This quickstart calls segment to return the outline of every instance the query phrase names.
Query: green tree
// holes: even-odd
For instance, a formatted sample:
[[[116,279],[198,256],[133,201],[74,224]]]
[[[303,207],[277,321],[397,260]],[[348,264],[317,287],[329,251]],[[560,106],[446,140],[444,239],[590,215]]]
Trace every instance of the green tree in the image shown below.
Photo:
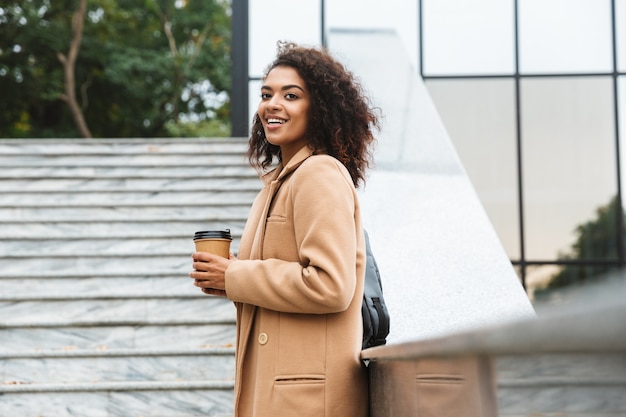
[[[76,99],[89,130],[96,137],[150,137],[186,134],[193,136],[201,128],[206,133],[228,134],[230,79],[230,3],[226,0],[88,0],[81,41],[74,69]],[[73,37],[72,20],[79,8],[79,0],[9,0],[0,7],[0,137],[76,137],[81,135],[67,101],[63,56],[68,57]]]
[[[563,253],[559,255],[559,260],[615,260],[619,258],[618,251],[618,231],[617,222],[618,216],[617,200],[615,196],[608,204],[597,209],[595,218],[578,226],[575,231],[577,236],[576,240],[573,244],[569,253]],[[547,290],[582,283],[603,274],[617,267],[609,265],[566,265],[559,273],[555,275],[548,285]],[[622,211],[621,216],[626,220]]]

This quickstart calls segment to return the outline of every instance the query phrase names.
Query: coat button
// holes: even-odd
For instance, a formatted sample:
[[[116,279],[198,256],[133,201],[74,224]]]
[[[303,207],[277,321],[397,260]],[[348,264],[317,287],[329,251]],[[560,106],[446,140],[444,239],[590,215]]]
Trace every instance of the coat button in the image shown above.
[[[268,341],[268,335],[265,333],[260,333],[258,337],[258,341],[261,345],[265,345]]]

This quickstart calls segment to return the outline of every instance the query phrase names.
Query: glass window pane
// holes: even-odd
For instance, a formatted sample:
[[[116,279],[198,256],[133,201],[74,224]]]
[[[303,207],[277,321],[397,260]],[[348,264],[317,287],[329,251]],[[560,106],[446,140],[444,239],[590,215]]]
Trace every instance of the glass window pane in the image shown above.
[[[615,0],[616,16],[616,26],[617,66],[619,72],[626,72],[626,0]]]
[[[598,211],[609,204],[616,195],[616,178],[612,83],[611,77],[569,78],[540,78],[522,79],[522,147],[525,232],[525,251],[527,260],[552,260],[565,257],[606,259],[612,256],[607,250],[611,243],[609,236],[616,223],[597,219]],[[595,241],[588,241],[580,248],[575,247],[581,243],[581,226],[591,224],[597,236]]]
[[[536,302],[555,275],[560,271],[561,267],[557,265],[530,265],[526,267],[526,291],[532,303]]]
[[[514,24],[513,1],[507,0],[423,0],[423,66],[425,75],[493,74],[514,74]]]
[[[544,308],[564,307],[570,304],[580,304],[581,299],[590,302],[596,301],[595,297],[602,296],[604,301],[608,301],[606,297],[613,289],[623,293],[623,275],[616,265],[588,265],[545,265],[534,268],[543,269],[547,279],[543,287],[537,288],[534,292],[534,304],[540,314]]]
[[[495,229],[509,257],[513,259],[520,259],[518,217],[516,135],[515,89],[514,80],[428,80],[427,85],[428,89],[460,158]]]
[[[325,3],[326,24],[329,31],[329,47],[333,48],[332,30],[370,30],[381,29],[388,30],[393,27],[404,44],[411,63],[417,69],[418,14],[417,10],[418,2],[414,0],[335,0],[329,1]],[[358,12],[354,11],[358,6]]]
[[[594,0],[525,0],[519,2],[519,29],[520,73],[592,73],[612,71],[611,2]]]
[[[249,0],[249,72],[252,77],[260,77],[268,64],[274,59],[276,52],[276,41],[285,40],[292,41],[309,45],[321,45],[321,5],[320,0]]]

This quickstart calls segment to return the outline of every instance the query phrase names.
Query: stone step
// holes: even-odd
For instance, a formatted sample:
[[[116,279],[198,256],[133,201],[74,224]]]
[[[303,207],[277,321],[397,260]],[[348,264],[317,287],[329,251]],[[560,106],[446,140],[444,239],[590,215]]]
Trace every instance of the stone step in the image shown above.
[[[36,167],[65,167],[65,166],[98,168],[103,167],[153,167],[157,166],[163,169],[170,167],[193,167],[197,169],[206,166],[247,166],[248,162],[242,154],[238,153],[212,153],[176,154],[74,154],[60,155],[38,154],[26,155],[22,154],[17,159],[15,155],[6,155],[0,154],[0,166],[7,167],[21,167],[25,168]]]
[[[626,407],[626,358],[620,350],[613,352],[596,352],[536,354],[522,354],[518,356],[505,356],[496,358],[497,395],[500,415],[508,417],[525,416],[563,416],[586,417],[605,417],[622,416]]]
[[[211,321],[210,315],[204,314],[201,319],[176,322],[150,320],[142,322],[132,321],[93,321],[81,320],[58,322],[35,322],[11,325],[0,323],[0,352],[33,352],[43,350],[98,349],[160,349],[191,349],[209,347],[233,347],[235,342],[235,326],[233,322]]]
[[[238,239],[241,235],[246,219],[227,221],[186,221],[182,220],[163,222],[142,222],[138,220],[104,222],[86,221],[80,221],[59,223],[51,222],[33,222],[27,221],[8,223],[10,222],[0,222],[0,240],[8,241],[13,240],[36,241],[44,239],[70,240],[75,239],[88,238],[93,241],[101,239],[124,239],[128,238],[141,239],[157,238],[170,239],[174,238],[189,239],[196,230],[213,230],[230,229],[234,238]]]
[[[52,179],[48,178],[36,179],[17,179],[0,181],[0,192],[5,193],[23,194],[36,192],[45,194],[55,192],[75,193],[88,192],[117,192],[124,191],[141,193],[151,191],[172,191],[203,192],[207,193],[221,191],[227,192],[250,191],[259,190],[262,184],[254,172],[250,172],[249,176],[245,176],[233,178],[219,178],[203,177],[200,169],[196,177],[183,179],[173,178],[142,178],[128,179],[122,178],[114,179],[101,178],[87,179]]]
[[[174,254],[137,255],[133,254],[120,254],[120,256],[103,256],[96,254],[85,256],[51,257],[42,252],[41,256],[24,258],[20,256],[13,257],[9,254],[0,258],[0,276],[11,278],[24,277],[52,277],[77,276],[145,275],[153,273],[157,275],[176,275],[181,274],[185,277],[189,271],[191,256],[194,250],[189,247],[181,248]]]
[[[515,356],[503,356],[496,359],[497,380],[502,381],[514,381],[533,380],[538,381],[543,380],[548,381],[558,379],[577,380],[582,381],[586,380],[591,381],[604,378],[607,382],[611,381],[616,382],[621,381],[626,385],[626,359],[621,351],[617,351],[613,353],[607,352],[601,354],[597,353],[569,353],[531,354]]]
[[[57,417],[127,417],[131,416],[160,417],[233,417],[233,383],[228,381],[173,381],[167,382],[150,381],[146,382],[115,382],[80,384],[44,384],[0,385],[0,416],[15,417],[25,417],[50,416]]]
[[[153,272],[159,275],[187,275],[191,266],[191,255],[196,249],[189,240],[172,252],[161,251],[157,248],[153,251],[142,254],[134,253],[115,253],[103,254],[92,252],[88,248],[82,249],[80,253],[74,254],[68,253],[53,255],[42,253],[38,256],[34,253],[20,253],[4,255],[0,260],[0,276],[11,278],[23,278],[79,276],[145,275]],[[234,254],[239,250],[236,242],[230,247]]]
[[[30,207],[0,207],[0,227],[2,223],[23,222],[65,222],[70,223],[91,221],[102,222],[124,222],[191,221],[199,223],[241,221],[247,218],[251,204],[250,202],[237,204],[201,203],[192,202],[181,206],[173,204],[163,204],[159,205],[147,204],[124,205],[120,204],[69,207],[61,205]]]
[[[90,298],[102,296],[106,298],[117,297],[123,297],[138,298],[147,294],[157,297],[161,295],[178,296],[198,295],[200,290],[192,284],[192,280],[188,276],[180,274],[175,276],[120,276],[86,277],[82,276],[68,277],[49,277],[43,278],[34,274],[29,278],[21,278],[13,279],[4,277],[0,279],[0,300],[4,301],[13,300],[29,300],[50,297],[66,297],[73,294],[78,294],[84,298]],[[191,262],[188,268],[191,269]]]
[[[234,377],[234,348],[205,348],[180,350],[151,349],[147,350],[136,349],[62,350],[50,351],[0,353],[2,364],[0,368],[0,380],[5,384],[97,383],[101,382],[138,381],[202,381],[213,380],[232,381]]]
[[[130,139],[58,139],[50,140],[28,139],[24,140],[6,139],[0,139],[0,154],[18,155],[39,154],[49,155],[86,154],[126,154],[149,153],[173,153],[186,154],[209,153],[220,153],[220,152],[245,154],[248,148],[248,138],[166,138]]]
[[[231,300],[202,294],[189,277],[194,231],[230,228],[234,238],[231,247],[235,252],[252,202],[262,184],[246,160],[247,139],[86,140],[0,140],[0,377],[0,416],[137,416],[153,417],[232,416],[235,330],[235,309]]]
[[[149,277],[157,279],[162,278],[178,276],[182,276],[187,277],[189,268],[184,265],[188,261],[188,257],[185,257],[186,262],[178,266],[177,270],[172,271],[156,270],[147,271],[133,270],[116,270],[112,268],[108,270],[89,269],[49,270],[39,269],[35,271],[28,271],[17,274],[12,273],[10,274],[0,272],[0,279],[9,281],[14,280],[64,279],[62,278],[73,279],[89,279],[96,278],[100,279],[117,278],[132,278],[141,279],[145,277],[149,274]]]
[[[197,295],[188,295],[184,297],[176,297],[165,294],[148,294],[140,298],[128,296],[105,297],[60,296],[36,299],[23,299],[0,301],[0,325],[5,327],[12,326],[26,326],[35,323],[39,326],[59,325],[58,323],[71,322],[85,324],[93,322],[144,323],[156,322],[174,323],[184,321],[194,321],[210,318],[211,322],[220,323],[235,323],[235,310],[232,303],[214,303],[211,299],[216,297],[205,295],[198,290]],[[192,280],[188,278],[190,287]]]
[[[12,259],[21,259],[25,260],[32,257],[60,258],[117,257],[124,258],[132,254],[136,256],[144,256],[148,258],[159,256],[190,256],[195,250],[193,239],[195,229],[183,230],[184,237],[178,238],[138,238],[130,237],[121,239],[115,238],[111,239],[103,238],[94,240],[86,237],[67,239],[52,239],[4,240],[0,241],[0,253],[4,254]],[[238,236],[237,240],[230,246],[238,246]]]
[[[126,179],[140,179],[144,178],[157,179],[168,179],[217,178],[230,178],[253,177],[257,175],[247,164],[237,165],[204,165],[197,167],[186,165],[178,166],[168,166],[166,170],[160,166],[138,166],[134,167],[122,166],[105,167],[77,166],[42,167],[37,166],[26,168],[18,166],[12,167],[3,167],[0,171],[0,180],[47,179],[82,179],[103,178]]]
[[[173,206],[177,205],[184,206],[191,204],[213,206],[250,205],[259,190],[251,190],[233,191],[229,190],[219,191],[190,192],[185,190],[178,191],[160,190],[145,191],[141,192],[129,190],[127,191],[88,191],[77,193],[56,192],[52,193],[21,193],[5,192],[0,195],[0,207],[92,207],[103,206],[107,207],[148,206]]]

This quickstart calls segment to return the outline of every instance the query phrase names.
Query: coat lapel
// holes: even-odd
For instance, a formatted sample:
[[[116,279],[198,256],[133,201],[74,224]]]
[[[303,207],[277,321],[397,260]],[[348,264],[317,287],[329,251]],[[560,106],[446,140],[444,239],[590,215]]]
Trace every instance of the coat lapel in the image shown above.
[[[265,199],[264,206],[258,218],[256,231],[251,246],[249,259],[262,259],[263,241],[265,230],[265,219],[267,218],[271,202],[280,184],[276,179],[272,180],[271,177],[276,177],[276,172],[268,174],[270,178],[266,180],[270,183],[266,183],[267,191],[267,195]],[[240,326],[238,345],[238,350],[241,352],[242,358],[245,353],[245,348],[252,329],[252,325],[256,310],[256,306],[248,304],[241,304],[238,310],[238,326]]]
[[[311,149],[306,146],[297,152],[287,164],[286,166],[279,165],[275,170],[265,175],[262,179],[267,189],[267,194],[265,200],[264,206],[257,221],[257,226],[250,253],[250,259],[263,259],[263,244],[266,226],[266,221],[268,217],[272,202],[278,190],[286,177],[298,168],[312,153]]]

